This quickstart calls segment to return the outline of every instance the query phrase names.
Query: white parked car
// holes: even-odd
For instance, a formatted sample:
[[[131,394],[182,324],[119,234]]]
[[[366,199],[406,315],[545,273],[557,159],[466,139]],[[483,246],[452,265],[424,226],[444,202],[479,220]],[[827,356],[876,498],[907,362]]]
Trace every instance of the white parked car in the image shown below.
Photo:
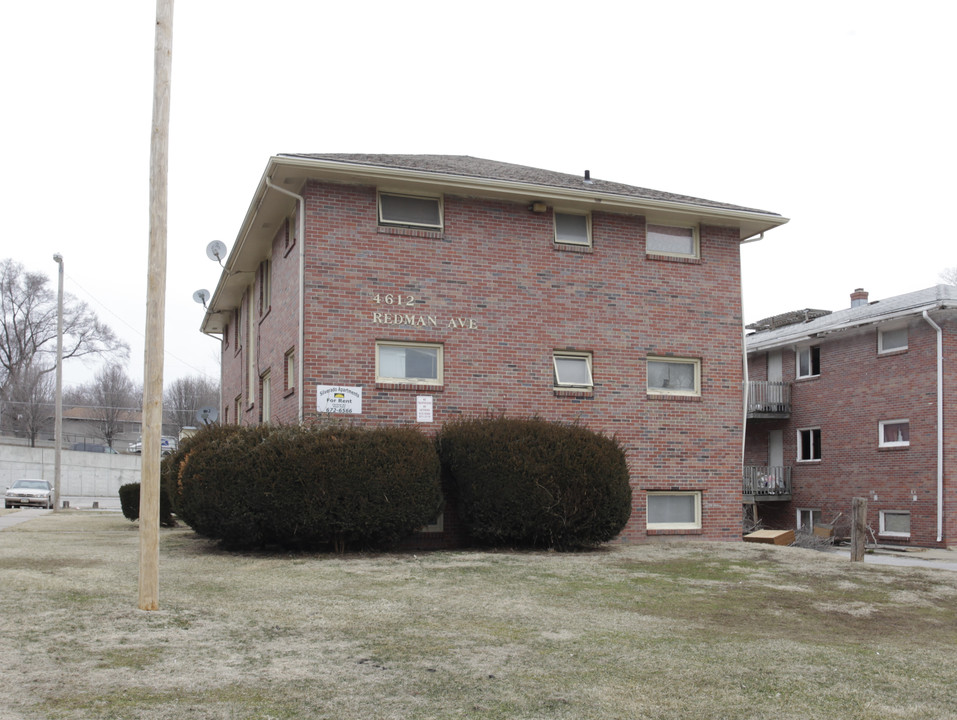
[[[34,506],[52,509],[54,504],[53,495],[53,487],[48,481],[40,479],[19,479],[6,489],[5,498],[5,508],[24,507],[30,507]]]

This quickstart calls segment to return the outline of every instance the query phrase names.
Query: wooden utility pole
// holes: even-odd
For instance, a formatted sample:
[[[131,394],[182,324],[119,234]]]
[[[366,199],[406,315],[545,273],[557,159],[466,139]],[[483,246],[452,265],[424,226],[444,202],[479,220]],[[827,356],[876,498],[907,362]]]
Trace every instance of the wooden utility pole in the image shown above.
[[[867,504],[866,498],[860,497],[853,497],[852,501],[851,524],[851,561],[863,561],[865,553]]]
[[[163,408],[162,401],[163,387],[167,240],[167,194],[173,0],[157,0],[154,57],[154,91],[150,162],[150,233],[149,242],[143,413],[142,418],[142,467],[139,520],[140,527],[139,588],[139,609],[144,610],[158,610],[159,519],[160,473]]]

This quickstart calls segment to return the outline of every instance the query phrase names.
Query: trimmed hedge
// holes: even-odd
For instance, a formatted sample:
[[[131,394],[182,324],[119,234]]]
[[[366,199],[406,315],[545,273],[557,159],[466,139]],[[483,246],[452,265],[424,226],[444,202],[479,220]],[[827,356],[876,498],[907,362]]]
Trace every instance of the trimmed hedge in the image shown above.
[[[610,540],[623,529],[631,514],[631,489],[624,451],[616,439],[607,437],[577,425],[556,423],[537,419],[513,419],[505,417],[458,421],[444,425],[438,439],[439,455],[454,487],[458,510],[469,534],[483,544],[557,548],[563,550],[590,546]]]
[[[399,427],[366,429],[347,427],[296,428],[262,425],[253,427],[211,426],[185,441],[180,449],[164,462],[164,479],[171,492],[177,515],[200,534],[220,540],[227,549],[245,549],[275,545],[291,548],[312,548],[328,543],[340,551],[347,546],[388,547],[433,521],[441,506],[440,466],[433,442],[415,429]]]
[[[118,491],[122,512],[127,519],[134,521],[139,519],[141,483],[129,483],[121,486]],[[173,516],[170,498],[165,487],[161,487],[159,499],[160,524],[165,527],[175,527],[177,523]]]

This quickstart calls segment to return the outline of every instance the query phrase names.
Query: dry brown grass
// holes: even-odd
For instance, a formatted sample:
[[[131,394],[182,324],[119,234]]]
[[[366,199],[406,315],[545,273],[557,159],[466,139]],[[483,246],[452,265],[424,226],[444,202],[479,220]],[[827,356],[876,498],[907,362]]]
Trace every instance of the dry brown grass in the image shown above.
[[[115,513],[66,512],[40,518],[0,533],[0,668],[0,718],[149,718],[153,719],[430,718],[923,718],[938,720],[957,717],[957,572],[854,564],[813,550],[742,544],[681,544],[610,548],[588,553],[452,552],[352,556],[228,554],[186,529],[162,530],[160,611],[137,611],[138,528]]]

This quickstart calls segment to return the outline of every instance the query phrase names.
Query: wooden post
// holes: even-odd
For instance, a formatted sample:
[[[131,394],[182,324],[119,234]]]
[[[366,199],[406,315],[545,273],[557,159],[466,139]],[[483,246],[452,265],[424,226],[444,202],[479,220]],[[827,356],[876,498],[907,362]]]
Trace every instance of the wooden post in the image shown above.
[[[160,471],[163,409],[162,404],[164,353],[167,235],[167,187],[173,0],[157,0],[154,57],[154,91],[150,162],[150,216],[143,413],[142,420],[142,468],[140,497],[139,610],[158,610],[159,520]]]
[[[852,498],[851,523],[851,560],[860,562],[864,560],[865,550],[867,506],[867,502],[866,498],[858,497]]]

